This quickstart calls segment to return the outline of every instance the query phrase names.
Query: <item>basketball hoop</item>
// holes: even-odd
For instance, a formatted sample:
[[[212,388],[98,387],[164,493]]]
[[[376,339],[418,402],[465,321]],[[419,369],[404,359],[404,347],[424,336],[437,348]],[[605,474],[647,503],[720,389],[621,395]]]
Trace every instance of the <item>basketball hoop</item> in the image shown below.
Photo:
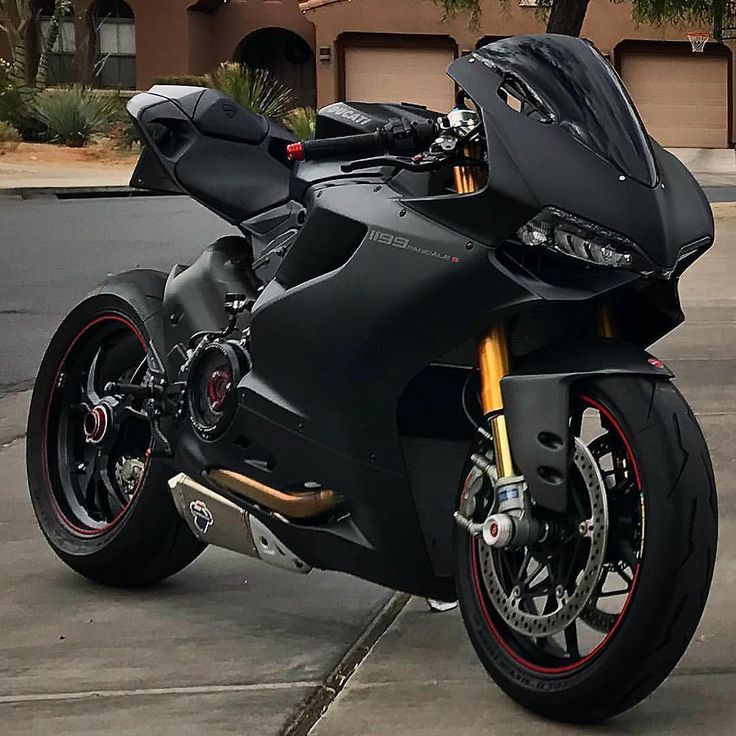
[[[703,53],[706,45],[710,38],[710,34],[707,32],[701,32],[693,31],[687,33],[687,37],[691,44],[692,50],[695,53]]]

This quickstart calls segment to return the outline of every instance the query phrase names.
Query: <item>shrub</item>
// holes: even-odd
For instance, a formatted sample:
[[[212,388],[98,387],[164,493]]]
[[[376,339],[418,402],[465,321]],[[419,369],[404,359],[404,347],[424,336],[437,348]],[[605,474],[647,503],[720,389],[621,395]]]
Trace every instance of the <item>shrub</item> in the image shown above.
[[[0,89],[9,86],[10,82],[10,63],[0,57]]]
[[[35,94],[32,90],[27,90],[23,93],[13,86],[8,86],[0,90],[0,120],[8,123],[18,130],[24,140],[29,141],[42,141],[47,139],[47,129],[44,123],[39,120],[33,105]]]
[[[180,75],[178,76],[172,75],[159,77],[154,80],[154,84],[159,85],[177,85],[203,87],[207,86],[207,84],[204,76],[199,75]]]
[[[290,111],[284,119],[284,124],[301,140],[305,140],[309,138],[315,130],[316,124],[316,111],[312,108],[299,107]]]
[[[113,126],[109,132],[109,137],[114,143],[116,148],[123,151],[129,151],[134,150],[142,144],[142,140],[138,130],[131,120],[122,120]]]
[[[18,144],[21,140],[20,133],[10,124],[4,121],[0,121],[0,148],[2,148],[4,144]]]
[[[47,126],[52,140],[73,147],[82,147],[94,136],[106,133],[120,120],[120,105],[115,97],[79,86],[75,86],[67,89],[55,90],[47,90],[38,95],[35,102],[35,107],[39,119]]]
[[[31,87],[21,92],[10,79],[10,64],[0,58],[0,121],[8,123],[14,128],[21,133],[24,138],[32,140],[38,139],[44,133],[44,127],[37,121],[29,103],[33,99],[34,92]]]
[[[294,104],[294,93],[266,69],[251,69],[234,62],[223,63],[206,77],[207,85],[224,93],[246,108],[263,116],[280,120],[285,117]]]

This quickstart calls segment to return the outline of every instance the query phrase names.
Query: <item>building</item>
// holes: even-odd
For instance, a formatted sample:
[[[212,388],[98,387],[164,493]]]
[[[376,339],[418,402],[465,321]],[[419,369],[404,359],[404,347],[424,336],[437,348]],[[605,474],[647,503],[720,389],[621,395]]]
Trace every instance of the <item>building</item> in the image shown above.
[[[510,35],[542,31],[545,25],[536,12],[536,0],[512,0],[504,10],[498,0],[483,0],[482,31],[472,31],[463,17],[443,22],[439,8],[428,0],[159,0],[74,0],[75,15],[67,21],[52,66],[52,78],[59,82],[96,79],[101,86],[146,88],[158,78],[203,73],[225,59],[270,69],[295,91],[301,104],[322,106],[339,99],[416,101],[441,110],[451,106],[455,90],[443,70],[452,59],[490,41]],[[730,48],[710,43],[703,54],[692,54],[684,27],[637,26],[631,21],[630,4],[592,0],[583,31],[618,68],[653,135],[666,146],[727,148],[733,144],[733,61]],[[43,33],[51,0],[39,0],[39,35]]]
[[[318,104],[346,98],[373,100],[385,98],[422,102],[440,110],[449,106],[453,98],[452,85],[442,71],[450,59],[503,36],[544,31],[544,23],[536,12],[535,0],[512,0],[503,12],[497,0],[483,0],[482,32],[470,30],[464,18],[441,23],[438,8],[427,0],[307,0],[300,5],[316,30]],[[733,144],[733,89],[731,49],[711,43],[703,54],[693,54],[684,28],[637,26],[631,21],[631,6],[627,3],[612,3],[607,0],[591,0],[582,33],[612,60],[628,87],[652,135],[665,146],[726,148]]]

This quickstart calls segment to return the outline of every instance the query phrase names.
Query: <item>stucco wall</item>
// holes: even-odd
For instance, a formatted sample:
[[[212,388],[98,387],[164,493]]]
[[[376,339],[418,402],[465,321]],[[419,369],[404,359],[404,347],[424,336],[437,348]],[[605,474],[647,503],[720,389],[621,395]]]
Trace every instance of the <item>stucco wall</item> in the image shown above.
[[[136,63],[138,88],[146,89],[156,77],[206,72],[222,61],[231,59],[240,41],[249,34],[262,28],[279,27],[291,30],[301,36],[310,46],[314,47],[315,29],[300,10],[297,0],[233,0],[211,12],[197,12],[190,10],[197,0],[126,0],[135,14],[137,56]],[[74,0],[78,44],[89,32],[88,10],[95,0]],[[3,36],[0,40],[0,55],[9,59],[9,50]],[[89,59],[80,59],[82,67]]]
[[[212,15],[213,41],[213,52],[217,61],[233,59],[233,55],[239,44],[245,37],[258,30],[271,27],[285,28],[294,32],[301,37],[314,49],[315,29],[299,8],[297,0],[233,0],[228,4],[222,7]]]
[[[303,5],[306,17],[316,25],[316,47],[330,47],[332,51],[332,62],[318,62],[318,103],[322,105],[335,101],[339,95],[339,71],[337,43],[342,33],[349,32],[409,34],[438,34],[451,36],[461,51],[474,48],[479,40],[486,36],[503,36],[544,31],[545,23],[532,7],[519,7],[517,0],[511,0],[505,8],[495,0],[484,0],[481,25],[479,29],[469,29],[467,19],[461,17],[442,22],[440,8],[430,0],[347,0],[333,2],[327,0],[308,0]],[[658,28],[647,25],[636,27],[631,18],[631,7],[629,3],[616,4],[605,0],[592,0],[581,35],[594,41],[602,52],[611,54],[618,42],[624,39],[685,40],[685,28],[667,26]]]

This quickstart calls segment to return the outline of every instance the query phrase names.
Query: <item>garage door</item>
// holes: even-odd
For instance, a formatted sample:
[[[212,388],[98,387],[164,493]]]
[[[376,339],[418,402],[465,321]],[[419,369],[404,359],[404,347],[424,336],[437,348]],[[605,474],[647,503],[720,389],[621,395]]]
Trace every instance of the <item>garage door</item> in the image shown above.
[[[650,134],[664,147],[728,148],[728,62],[726,57],[694,54],[647,53],[632,50],[624,53],[621,63],[622,76],[638,108]]]
[[[454,99],[454,84],[444,71],[455,56],[450,48],[395,48],[368,46],[348,46],[345,51],[345,84],[347,100],[371,102],[407,102],[425,105],[433,110],[443,112],[452,108]]]

